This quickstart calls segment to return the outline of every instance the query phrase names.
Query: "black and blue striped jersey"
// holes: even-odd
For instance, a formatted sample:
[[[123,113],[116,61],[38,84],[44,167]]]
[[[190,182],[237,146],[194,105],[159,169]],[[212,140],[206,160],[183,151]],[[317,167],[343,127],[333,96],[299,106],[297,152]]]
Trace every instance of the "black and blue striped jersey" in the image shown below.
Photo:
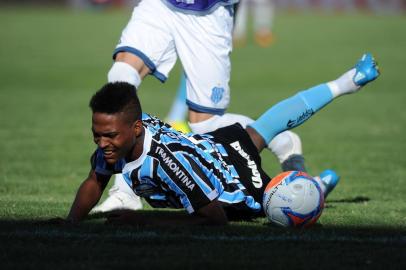
[[[270,181],[269,177],[260,169],[260,158],[250,139],[251,149],[244,148],[245,142],[240,144],[238,140],[241,136],[248,138],[248,134],[239,125],[229,126],[234,130],[228,131],[226,127],[221,131],[201,135],[189,133],[184,134],[173,129],[159,119],[143,113],[143,124],[145,132],[143,147],[143,152],[138,159],[130,162],[122,160],[113,165],[108,164],[104,161],[102,149],[96,149],[92,159],[92,166],[97,174],[110,175],[121,172],[126,182],[134,191],[138,195],[144,198],[153,207],[185,208],[187,212],[192,213],[216,199],[223,204],[225,208],[229,207],[254,212],[260,212],[263,189],[266,184],[262,181]],[[238,135],[240,131],[244,135]]]

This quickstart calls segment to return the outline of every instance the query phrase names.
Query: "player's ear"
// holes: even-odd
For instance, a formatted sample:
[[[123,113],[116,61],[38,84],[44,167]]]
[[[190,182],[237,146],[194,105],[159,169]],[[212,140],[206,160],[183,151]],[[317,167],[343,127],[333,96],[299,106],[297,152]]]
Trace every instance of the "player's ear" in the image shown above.
[[[136,120],[133,124],[133,128],[134,132],[137,137],[141,135],[143,131],[143,127],[142,122],[141,120]]]

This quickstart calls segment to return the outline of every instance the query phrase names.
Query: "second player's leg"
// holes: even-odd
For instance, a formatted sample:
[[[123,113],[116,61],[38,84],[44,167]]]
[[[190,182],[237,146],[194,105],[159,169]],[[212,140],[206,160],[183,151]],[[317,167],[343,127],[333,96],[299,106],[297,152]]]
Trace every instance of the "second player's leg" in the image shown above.
[[[178,13],[176,19],[175,24],[183,26],[172,29],[177,53],[184,69],[186,78],[186,102],[189,108],[189,119],[193,132],[193,124],[201,122],[209,119],[215,115],[223,115],[229,105],[230,93],[229,85],[231,65],[229,56],[232,48],[232,38],[233,18],[230,10],[224,7],[218,7],[215,11],[204,16],[198,16],[187,14]]]
[[[190,18],[187,16],[179,16],[184,20],[193,20],[195,24],[189,23],[194,26],[199,25],[203,26],[209,24],[218,26],[208,29],[204,27],[201,29],[195,27],[191,29],[187,27],[174,29],[175,35],[175,40],[177,51],[182,62],[186,75],[187,101],[189,108],[189,125],[192,131],[200,134],[209,132],[235,123],[239,123],[244,127],[253,122],[251,118],[243,115],[227,113],[225,112],[229,103],[230,97],[230,92],[229,85],[231,66],[229,56],[231,49],[232,37],[231,33],[232,27],[232,18],[229,12],[226,8],[221,8],[209,17],[195,18]],[[277,156],[282,165],[291,155],[302,155],[301,146],[299,137],[291,132],[287,132],[279,135],[269,146],[270,150]]]
[[[365,54],[357,63],[354,68],[345,73],[336,80],[310,88],[275,105],[266,112],[256,121],[247,127],[247,132],[259,151],[266,147],[270,142],[279,136],[278,133],[283,134],[287,132],[283,130],[295,127],[302,124],[307,120],[315,113],[337,97],[345,94],[349,94],[358,91],[361,87],[374,80],[379,76],[379,71],[373,58],[370,54]],[[324,193],[325,198],[332,191],[339,181],[339,177],[333,170],[326,170],[314,178],[320,185]],[[281,164],[284,170],[296,170],[305,171],[302,157],[294,155]]]
[[[113,58],[115,61],[108,74],[108,79],[110,82],[119,81],[127,82],[134,85],[137,89],[140,85],[142,80],[146,75],[151,74],[161,81],[164,82],[176,61],[176,54],[175,47],[171,32],[170,26],[172,23],[173,12],[164,4],[159,0],[151,0],[147,1],[142,1],[134,8],[132,16],[128,23],[122,32],[120,39],[113,53]]]
[[[262,151],[271,141],[279,133],[302,124],[318,111],[337,97],[358,91],[361,87],[374,80],[379,76],[379,70],[372,55],[368,54],[364,54],[354,67],[335,80],[327,83],[318,85],[309,89],[302,91],[293,96],[278,103],[272,107],[261,116],[254,123],[250,124],[247,130],[258,150]]]

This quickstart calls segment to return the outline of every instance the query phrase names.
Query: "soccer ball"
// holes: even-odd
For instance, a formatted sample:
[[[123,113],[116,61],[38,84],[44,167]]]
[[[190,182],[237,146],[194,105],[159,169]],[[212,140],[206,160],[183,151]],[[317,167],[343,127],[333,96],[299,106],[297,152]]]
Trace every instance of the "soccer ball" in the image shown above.
[[[307,227],[315,223],[320,216],[324,207],[324,195],[318,183],[310,176],[304,172],[296,171],[288,171],[280,174],[273,178],[268,184],[265,189],[263,199],[263,208],[267,217],[271,223],[285,227]]]

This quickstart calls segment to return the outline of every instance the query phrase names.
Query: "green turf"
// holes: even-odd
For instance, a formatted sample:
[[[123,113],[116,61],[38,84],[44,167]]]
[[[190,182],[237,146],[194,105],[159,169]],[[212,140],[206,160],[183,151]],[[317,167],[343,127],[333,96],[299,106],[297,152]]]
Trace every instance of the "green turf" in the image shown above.
[[[296,130],[302,137],[309,171],[314,175],[326,168],[335,168],[343,178],[339,186],[330,196],[318,226],[308,231],[285,231],[266,226],[262,219],[252,223],[234,223],[225,228],[115,228],[102,225],[102,221],[90,221],[81,227],[63,228],[37,223],[47,218],[66,215],[77,188],[89,170],[89,156],[94,149],[91,138],[88,98],[106,79],[106,73],[111,64],[110,55],[129,16],[130,11],[100,12],[74,12],[56,9],[4,9],[0,9],[0,207],[0,269],[58,268],[65,269],[108,268],[114,266],[146,268],[238,268],[281,267],[376,268],[390,267],[401,269],[406,266],[406,184],[406,111],[403,106],[406,101],[404,70],[406,66],[406,17],[395,16],[295,14],[279,14],[275,26],[276,43],[270,49],[260,49],[250,42],[247,47],[235,50],[232,55],[232,99],[230,111],[257,117],[272,104],[300,90],[334,78],[351,66],[364,51],[371,51],[376,55],[383,71],[381,78],[359,94],[341,98]],[[150,77],[143,83],[140,94],[145,111],[164,117],[176,89],[180,75],[177,66],[166,83],[162,84]],[[278,166],[272,154],[264,153],[263,164],[271,176],[277,173]]]

